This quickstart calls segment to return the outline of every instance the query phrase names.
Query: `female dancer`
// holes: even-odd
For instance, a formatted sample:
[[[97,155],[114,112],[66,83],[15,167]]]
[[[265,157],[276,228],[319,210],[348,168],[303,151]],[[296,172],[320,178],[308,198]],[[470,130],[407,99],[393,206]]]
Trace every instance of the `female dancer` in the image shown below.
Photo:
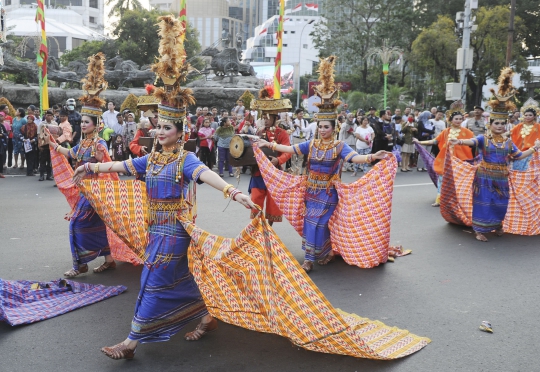
[[[540,149],[540,140],[536,139],[533,146],[527,150],[522,152],[515,146],[512,140],[501,136],[505,131],[505,120],[501,118],[492,119],[489,127],[491,134],[486,136],[480,135],[471,139],[465,139],[449,138],[450,145],[477,146],[482,153],[482,161],[476,171],[474,180],[473,197],[472,226],[476,234],[476,239],[485,242],[489,241],[483,234],[495,231],[498,236],[502,236],[504,232],[502,225],[507,211],[509,198],[508,168],[509,160],[517,160],[524,159]]]
[[[183,150],[181,142],[185,132],[181,122],[160,121],[157,125],[157,138],[162,147],[162,152],[153,152],[146,156],[121,162],[114,162],[92,165],[80,165],[75,172],[73,180],[77,183],[88,174],[122,172],[132,175],[139,174],[146,174],[146,187],[152,216],[150,223],[148,245],[146,251],[147,256],[141,277],[141,287],[130,332],[126,340],[116,345],[101,349],[111,359],[132,359],[138,343],[165,341],[175,334],[186,324],[195,319],[203,317],[201,322],[194,331],[186,334],[186,340],[198,340],[206,333],[217,329],[217,321],[209,315],[193,277],[188,270],[187,251],[191,239],[175,216],[178,211],[185,214],[189,212],[185,199],[190,181],[207,183],[248,208],[255,208],[249,197],[243,194],[225,181],[196,158],[194,154]]]
[[[80,197],[72,213],[70,220],[70,242],[73,261],[73,267],[63,275],[70,279],[88,271],[87,263],[101,256],[105,256],[105,262],[93,270],[95,274],[117,267],[111,255],[105,224],[84,196],[80,193]],[[97,124],[98,116],[82,115],[81,129],[85,138],[77,145],[70,149],[65,148],[56,143],[51,135],[51,142],[55,150],[69,159],[75,161],[78,167],[87,163],[95,163],[102,160],[107,149],[106,142],[98,136],[99,128]]]
[[[160,21],[160,52],[163,56],[153,69],[165,83],[165,89],[157,88],[154,94],[162,103],[158,108],[159,117],[156,129],[156,140],[163,146],[159,153],[154,145],[151,154],[122,162],[111,162],[100,164],[79,166],[72,177],[77,184],[88,174],[123,172],[131,175],[142,174],[146,175],[146,188],[149,204],[149,220],[148,243],[144,256],[144,265],[141,277],[141,286],[129,335],[124,341],[110,347],[101,348],[103,353],[113,359],[132,359],[138,343],[166,341],[193,319],[203,318],[195,330],[184,335],[187,341],[197,340],[207,333],[217,328],[217,321],[209,315],[193,275],[189,272],[187,252],[191,239],[177,218],[179,213],[185,216],[190,215],[192,205],[187,199],[190,181],[207,183],[248,208],[255,207],[250,198],[223,180],[197,159],[195,154],[183,150],[184,126],[186,107],[195,103],[191,90],[180,88],[180,81],[187,73],[189,65],[181,60],[181,52],[183,29],[177,19],[172,16],[161,16]],[[175,79],[170,78],[171,70],[176,75]]]
[[[420,141],[413,137],[413,143],[418,143],[424,146],[438,145],[439,149],[439,152],[434,162],[433,167],[438,176],[438,192],[435,203],[432,204],[433,207],[440,207],[440,197],[444,166],[447,149],[447,144],[449,139],[469,139],[474,136],[473,132],[466,128],[461,127],[461,123],[463,122],[463,113],[459,107],[461,102],[452,104],[455,107],[451,107],[448,114],[449,114],[450,127],[444,130],[434,139],[426,141]],[[464,146],[455,147],[454,154],[455,156],[462,160],[471,159],[472,157],[472,152],[470,147]]]
[[[335,256],[332,250],[328,225],[330,219],[337,205],[338,199],[337,192],[332,182],[340,177],[342,161],[356,164],[367,163],[385,158],[388,153],[384,151],[379,151],[375,154],[359,155],[348,145],[341,141],[334,140],[335,120],[327,120],[323,119],[318,121],[318,131],[320,139],[291,146],[280,145],[263,140],[259,140],[259,147],[269,147],[278,152],[308,156],[308,185],[306,201],[306,215],[304,223],[302,248],[305,252],[305,260],[302,266],[307,273],[313,269],[313,264],[316,260],[321,265],[325,265],[334,260]]]
[[[528,100],[524,105],[522,109],[523,113],[523,123],[517,125],[512,129],[511,134],[512,141],[519,150],[523,151],[527,150],[533,146],[536,140],[540,139],[540,123],[536,123],[536,118],[538,107],[537,101],[532,100]]]

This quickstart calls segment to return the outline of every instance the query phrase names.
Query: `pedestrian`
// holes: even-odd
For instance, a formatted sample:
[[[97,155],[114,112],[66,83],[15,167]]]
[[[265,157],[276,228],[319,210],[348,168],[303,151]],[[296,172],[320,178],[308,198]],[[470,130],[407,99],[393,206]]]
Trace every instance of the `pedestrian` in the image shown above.
[[[137,131],[137,124],[134,120],[134,113],[128,112],[125,116],[127,119],[123,126],[123,134],[124,148],[128,159],[131,154],[131,157],[136,157],[137,155],[131,152],[129,148],[129,145],[133,140]]]
[[[65,148],[70,148],[72,144],[73,140],[72,134],[73,132],[72,127],[68,120],[68,112],[62,108],[59,113],[59,119],[60,121],[59,126],[61,129],[62,133],[58,139],[56,140],[59,145]]]
[[[102,119],[106,127],[115,131],[116,133],[115,126],[117,125],[117,121],[116,116],[119,112],[115,110],[115,105],[113,101],[109,101],[107,105],[108,110],[103,113],[102,115]],[[112,137],[107,141],[106,140],[109,150],[111,147],[111,143],[113,139],[113,137]]]
[[[27,123],[27,119],[25,119],[25,111],[21,108],[17,108],[15,118],[13,118],[12,132],[13,134],[13,145],[14,163],[13,168],[18,168],[18,159],[20,154],[21,159],[21,163],[20,168],[24,168],[25,158],[25,154],[23,141],[21,139],[21,128]]]
[[[0,178],[5,178],[4,174],[4,169],[6,161],[7,152],[8,146],[9,133],[4,124],[5,119],[4,112],[0,111]]]
[[[68,115],[68,120],[71,125],[72,129],[72,145],[74,146],[78,144],[80,140],[81,136],[81,122],[82,118],[80,113],[75,110],[76,106],[76,101],[72,97],[66,101],[66,107]]]
[[[13,118],[9,114],[9,107],[3,103],[0,107],[0,112],[4,113],[4,126],[8,132],[7,147],[7,168],[12,167],[13,163],[13,135],[12,128]]]
[[[436,138],[445,128],[446,130],[446,124],[444,120],[443,121],[444,114],[442,110],[443,109],[438,109],[436,115],[434,119],[430,119],[430,121],[433,125],[434,130],[434,134],[433,137]],[[439,152],[438,146],[433,146],[431,150],[432,154],[436,157],[438,154],[438,150]]]
[[[356,150],[359,155],[367,155],[371,153],[372,149],[372,145],[374,136],[374,132],[373,128],[369,124],[369,118],[360,116],[356,118],[360,124],[356,129],[354,135],[356,139]],[[368,169],[367,163],[363,163],[359,164],[354,164],[354,172],[351,176],[356,176],[359,168],[361,172],[367,173]]]
[[[218,157],[218,168],[219,174],[222,178],[224,176],[223,171],[225,166],[229,171],[229,176],[232,177],[234,176],[232,167],[229,163],[229,150],[230,142],[235,133],[235,129],[231,124],[230,118],[226,117],[228,118],[223,118],[220,124],[220,127],[216,130],[215,135],[217,141]]]
[[[410,120],[405,121],[402,128],[403,140],[404,141],[402,146],[401,153],[402,157],[401,172],[408,172],[412,170],[409,167],[410,162],[411,158],[415,152],[415,147],[413,141],[415,134],[418,130],[411,116]]]
[[[126,156],[127,154],[125,148],[125,146],[122,135],[117,135],[115,140],[112,145],[112,159],[116,161],[122,161],[126,160]]]
[[[20,138],[23,143],[23,147],[24,149],[27,162],[27,167],[26,176],[34,176],[34,170],[37,166],[35,165],[36,157],[36,153],[38,149],[37,145],[38,135],[38,130],[37,126],[34,122],[34,115],[27,115],[26,120],[26,124],[21,127],[20,131],[21,135]]]
[[[213,150],[215,145],[213,139],[215,130],[210,127],[211,121],[208,117],[203,122],[202,127],[198,130],[199,146],[200,150],[199,153],[199,157],[202,163],[206,165],[210,169],[212,169],[215,162],[214,154]]]
[[[59,125],[54,120],[54,111],[48,110],[45,115],[45,119],[38,127],[38,145],[40,154],[39,161],[39,168],[40,176],[39,181],[44,181],[46,176],[46,180],[53,181],[52,174],[52,166],[51,162],[49,133],[50,135],[51,133],[56,141],[61,133]]]
[[[354,117],[354,114],[348,113],[339,133],[339,140],[344,142],[352,148],[355,148],[357,140],[355,136],[356,125],[353,121]],[[349,171],[356,171],[355,164],[347,162],[344,162],[342,170],[346,172]]]
[[[418,126],[419,140],[425,142],[429,141],[432,139],[435,132],[435,128],[433,122],[430,120],[432,113],[428,111],[425,111],[420,114],[418,121]],[[425,172],[427,171],[425,163],[422,157],[418,157],[417,170],[419,172]],[[426,150],[427,152],[431,152],[431,145],[422,145]]]

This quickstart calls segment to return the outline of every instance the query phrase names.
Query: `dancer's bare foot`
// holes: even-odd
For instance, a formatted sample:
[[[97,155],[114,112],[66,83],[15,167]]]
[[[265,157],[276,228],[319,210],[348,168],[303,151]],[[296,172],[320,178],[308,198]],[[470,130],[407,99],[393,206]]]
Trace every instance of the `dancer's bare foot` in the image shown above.
[[[496,230],[496,235],[500,237],[504,235],[504,229],[502,228]]]
[[[487,242],[489,240],[481,233],[476,233],[476,239],[483,242]]]

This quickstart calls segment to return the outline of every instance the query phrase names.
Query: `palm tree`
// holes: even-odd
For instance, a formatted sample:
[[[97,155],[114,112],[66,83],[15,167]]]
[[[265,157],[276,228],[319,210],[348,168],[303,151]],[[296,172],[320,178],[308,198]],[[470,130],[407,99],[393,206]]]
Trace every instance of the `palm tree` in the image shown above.
[[[361,109],[368,110],[370,106],[378,107],[379,103],[382,99],[382,94],[371,94],[363,92],[357,91],[351,91],[353,92],[341,93],[341,97],[343,101],[347,103],[352,111],[356,111],[357,109]]]
[[[405,87],[401,87],[394,85],[388,88],[386,105],[392,109],[399,108],[403,109],[407,104],[410,100],[410,92]],[[380,103],[384,104],[383,100],[380,98]]]
[[[133,9],[134,10],[140,10],[144,8],[139,0],[107,0],[107,1],[106,5],[110,6],[108,5],[114,4],[109,14],[109,18],[115,15],[119,15],[122,16],[125,10]]]

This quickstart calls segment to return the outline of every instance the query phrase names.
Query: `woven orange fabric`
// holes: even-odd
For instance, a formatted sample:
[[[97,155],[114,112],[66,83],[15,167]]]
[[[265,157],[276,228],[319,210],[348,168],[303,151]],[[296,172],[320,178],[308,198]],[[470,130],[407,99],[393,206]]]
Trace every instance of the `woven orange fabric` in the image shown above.
[[[389,249],[391,209],[393,186],[397,165],[396,157],[392,156],[381,161],[367,174],[350,185],[334,182],[339,196],[339,201],[336,209],[330,220],[329,226],[331,233],[332,249],[341,255],[348,264],[358,266],[362,268],[371,268],[387,261]],[[302,236],[305,211],[305,196],[307,180],[307,176],[295,176],[282,171],[274,167],[259,148],[254,146],[255,156],[266,185],[274,200],[296,231]]]
[[[540,196],[538,192],[540,185],[540,154],[533,154],[528,171],[518,171],[510,170],[509,175],[510,196],[507,213],[503,222],[503,228],[506,233],[522,235],[540,235]],[[441,214],[445,220],[451,223],[472,226],[472,211],[473,205],[472,198],[474,177],[478,165],[462,161],[454,156],[449,156],[446,161],[445,170],[441,190],[441,203],[440,208]]]
[[[451,128],[446,128],[437,136],[436,140],[438,141],[439,153],[436,158],[433,165],[435,171],[438,175],[442,175],[445,167],[445,160],[447,152],[448,144],[448,136],[450,132]],[[453,151],[454,151],[454,155],[463,160],[470,159],[472,158],[472,151],[470,147],[466,146],[456,146]],[[474,137],[474,133],[466,128],[462,128],[458,136],[458,139],[469,139]]]
[[[521,123],[512,128],[511,135],[512,141],[516,146],[519,150],[524,151],[534,146],[535,139],[540,139],[540,123],[535,123],[532,129],[530,134],[523,139],[521,135],[521,130],[523,126],[523,123]]]
[[[373,359],[394,359],[409,355],[426,346],[431,340],[411,334],[407,331],[387,326],[380,322],[345,313],[333,307],[307,275],[264,219],[259,215],[234,239],[212,235],[186,220],[181,221],[192,238],[189,254],[190,270],[194,276],[209,311],[212,315],[228,323],[260,332],[273,333],[287,338],[295,345],[313,351]]]
[[[50,149],[51,157],[51,162],[54,170],[53,174],[58,188],[65,196],[71,209],[74,208],[80,196],[79,189],[72,183],[73,170],[66,157],[54,150],[51,145]],[[107,235],[112,257],[116,260],[127,262],[137,265],[142,263],[141,259],[137,257],[131,249],[107,226]],[[103,174],[99,174],[99,179],[105,180],[118,181],[119,179],[117,173]],[[105,152],[103,162],[107,162],[111,161],[109,155]]]

